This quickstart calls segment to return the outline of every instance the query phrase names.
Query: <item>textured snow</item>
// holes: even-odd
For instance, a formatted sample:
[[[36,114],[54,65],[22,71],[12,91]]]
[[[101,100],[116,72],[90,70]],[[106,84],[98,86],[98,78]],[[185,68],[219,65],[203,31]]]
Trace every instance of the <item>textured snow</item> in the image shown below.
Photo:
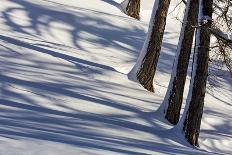
[[[130,155],[161,154],[232,154],[232,136],[231,126],[232,118],[231,114],[232,94],[231,78],[228,77],[228,72],[224,71],[224,75],[213,81],[214,87],[207,90],[205,106],[200,137],[200,148],[194,148],[188,145],[185,141],[156,111],[161,104],[168,86],[180,30],[180,23],[169,14],[162,50],[154,83],[157,91],[155,94],[144,90],[139,84],[128,79],[127,74],[135,63],[145,39],[154,0],[142,0],[142,20],[138,21],[126,16],[121,10],[120,4],[122,0],[10,0],[1,0],[0,11],[0,112],[0,155],[9,155],[95,155],[126,154]],[[175,0],[172,5],[171,10],[174,8]]]

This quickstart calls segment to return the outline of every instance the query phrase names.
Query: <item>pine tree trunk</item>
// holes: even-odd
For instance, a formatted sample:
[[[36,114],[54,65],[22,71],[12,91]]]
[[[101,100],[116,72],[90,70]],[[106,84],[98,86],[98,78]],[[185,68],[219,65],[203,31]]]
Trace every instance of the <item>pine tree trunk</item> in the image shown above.
[[[140,19],[140,0],[129,0],[127,5],[126,10],[127,15],[132,17],[136,19]]]
[[[209,49],[210,45],[210,35],[209,28],[211,27],[212,21],[207,19],[212,18],[212,14],[213,10],[212,8],[213,0],[200,0],[200,4],[202,9],[199,10],[199,17],[198,24],[201,25],[197,30],[196,41],[195,53],[196,55],[195,63],[196,63],[194,67],[191,81],[192,85],[192,87],[190,87],[190,91],[191,95],[189,95],[189,100],[187,104],[189,104],[188,110],[185,118],[184,125],[183,129],[185,133],[185,136],[189,143],[193,145],[198,146],[198,140],[200,129],[201,120],[203,112],[204,100],[206,88],[206,84],[208,71]]]
[[[137,73],[137,78],[143,87],[149,91],[154,92],[153,83],[153,81],[158,61],[159,56],[160,54],[163,36],[166,23],[166,18],[168,11],[169,6],[170,4],[170,0],[156,0],[158,1],[157,5],[159,6],[155,6],[153,7],[158,7],[156,10],[155,14],[154,19],[150,19],[153,21],[152,31],[151,29],[151,34],[148,34],[150,37],[148,41],[148,45],[146,48],[146,54]]]
[[[186,78],[188,67],[191,52],[193,40],[194,32],[195,28],[194,27],[197,23],[197,18],[199,6],[199,0],[188,0],[187,5],[185,10],[185,14],[182,26],[182,28],[179,40],[176,58],[175,59],[173,67],[173,71],[172,75],[167,92],[165,99],[164,104],[168,104],[167,110],[165,109],[166,114],[166,118],[170,123],[174,124],[174,125],[178,123],[180,115],[181,106],[182,106],[183,95]]]

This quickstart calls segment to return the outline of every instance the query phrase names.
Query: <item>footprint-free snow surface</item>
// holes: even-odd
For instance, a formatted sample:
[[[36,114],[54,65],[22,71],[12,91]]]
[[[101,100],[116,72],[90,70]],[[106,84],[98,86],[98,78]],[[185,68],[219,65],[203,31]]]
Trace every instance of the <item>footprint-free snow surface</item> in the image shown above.
[[[173,129],[156,111],[163,100],[170,76],[173,60],[175,54],[178,38],[181,23],[170,13],[168,19],[157,73],[154,81],[156,92],[152,93],[146,91],[139,84],[128,79],[127,74],[135,63],[146,36],[153,0],[142,0],[142,20],[138,21],[126,16],[120,9],[120,0],[0,0],[0,155],[106,155],[117,154],[138,155],[153,154],[232,154],[232,89],[231,80],[228,72],[224,71],[221,76],[211,78],[208,83],[200,136],[200,148],[193,148],[186,143],[180,131]],[[169,12],[175,7],[174,1]]]

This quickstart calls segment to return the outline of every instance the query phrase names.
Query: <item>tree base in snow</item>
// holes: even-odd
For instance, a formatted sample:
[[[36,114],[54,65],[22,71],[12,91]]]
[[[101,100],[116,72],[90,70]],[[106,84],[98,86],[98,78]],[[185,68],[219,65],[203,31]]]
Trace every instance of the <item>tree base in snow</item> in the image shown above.
[[[152,79],[148,79],[144,78],[145,76],[144,77],[141,73],[140,75],[137,75],[137,78],[141,85],[146,89],[151,92],[154,92],[153,81],[153,77]]]

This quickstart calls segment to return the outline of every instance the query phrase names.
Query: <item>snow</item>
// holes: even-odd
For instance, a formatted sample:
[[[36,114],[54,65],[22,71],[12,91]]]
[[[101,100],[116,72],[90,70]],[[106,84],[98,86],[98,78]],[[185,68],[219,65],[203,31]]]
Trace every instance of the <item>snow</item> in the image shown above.
[[[126,13],[126,9],[129,2],[129,0],[125,0],[120,3],[120,4],[122,8],[122,11]]]
[[[0,11],[0,106],[0,154],[7,155],[68,155],[73,154],[88,155],[131,154],[129,155],[161,154],[232,154],[232,118],[231,114],[232,98],[231,78],[223,76],[214,81],[214,88],[207,90],[205,106],[199,142],[201,147],[197,149],[189,146],[156,111],[162,102],[165,95],[170,77],[173,62],[181,23],[169,15],[162,50],[154,83],[157,90],[155,94],[144,90],[139,84],[128,79],[127,74],[135,63],[144,42],[152,9],[153,0],[143,0],[141,21],[126,16],[120,9],[121,0],[32,0],[1,0]],[[174,8],[176,3],[174,1],[170,10]],[[225,71],[225,75],[229,74]]]

